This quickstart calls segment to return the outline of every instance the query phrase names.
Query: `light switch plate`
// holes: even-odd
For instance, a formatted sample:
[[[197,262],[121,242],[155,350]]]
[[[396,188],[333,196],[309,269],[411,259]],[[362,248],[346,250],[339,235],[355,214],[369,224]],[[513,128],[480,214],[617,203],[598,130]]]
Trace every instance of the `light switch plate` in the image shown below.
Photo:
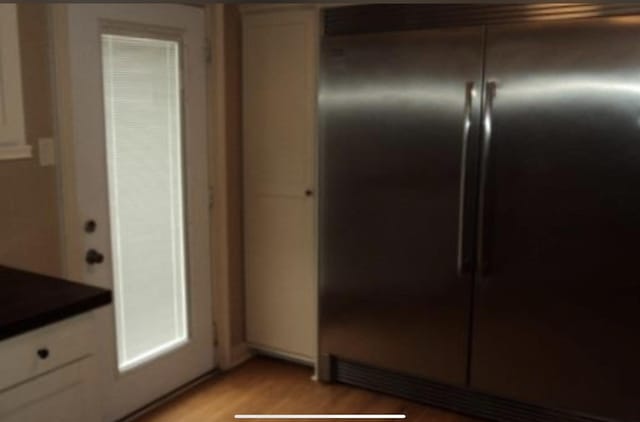
[[[52,138],[38,138],[38,150],[39,162],[41,166],[51,166],[55,165],[55,154],[54,143]]]

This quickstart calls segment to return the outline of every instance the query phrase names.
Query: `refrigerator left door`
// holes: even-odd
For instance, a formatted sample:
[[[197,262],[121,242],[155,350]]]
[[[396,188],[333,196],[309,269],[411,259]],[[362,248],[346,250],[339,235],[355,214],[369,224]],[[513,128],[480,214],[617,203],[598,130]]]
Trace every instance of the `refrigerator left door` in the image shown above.
[[[468,334],[471,281],[469,274],[473,227],[474,180],[481,96],[483,28],[473,27],[452,29],[336,37],[326,38],[323,43],[319,98],[320,116],[320,348],[321,360],[327,356],[460,385],[466,382]]]

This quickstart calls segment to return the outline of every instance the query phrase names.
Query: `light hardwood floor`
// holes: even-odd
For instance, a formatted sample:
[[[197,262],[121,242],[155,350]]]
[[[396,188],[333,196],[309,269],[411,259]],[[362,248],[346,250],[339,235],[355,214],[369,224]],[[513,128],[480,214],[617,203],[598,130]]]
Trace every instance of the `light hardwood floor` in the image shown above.
[[[163,421],[180,422],[221,422],[234,421],[235,414],[332,413],[404,413],[410,422],[473,422],[477,420],[392,397],[348,386],[315,382],[310,379],[312,373],[311,369],[293,364],[267,358],[255,358],[240,367],[200,385],[138,419],[139,422]]]

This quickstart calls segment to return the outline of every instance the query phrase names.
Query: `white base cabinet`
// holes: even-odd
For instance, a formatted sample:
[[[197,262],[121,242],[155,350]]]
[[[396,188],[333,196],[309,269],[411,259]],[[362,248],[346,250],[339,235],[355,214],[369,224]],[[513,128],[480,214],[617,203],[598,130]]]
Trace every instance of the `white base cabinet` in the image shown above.
[[[89,422],[101,420],[101,411],[96,393],[97,379],[92,328],[93,321],[92,314],[83,314],[0,342],[0,422]]]

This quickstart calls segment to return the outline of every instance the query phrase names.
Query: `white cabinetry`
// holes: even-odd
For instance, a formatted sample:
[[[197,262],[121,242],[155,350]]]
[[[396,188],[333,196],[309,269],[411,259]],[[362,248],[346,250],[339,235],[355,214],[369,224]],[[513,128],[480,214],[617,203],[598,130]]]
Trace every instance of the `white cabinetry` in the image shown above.
[[[0,5],[0,159],[14,159],[31,157],[31,148],[26,142],[24,122],[24,114],[22,88],[22,82],[17,13],[17,5],[9,3]]]
[[[318,29],[318,12],[315,7],[281,6],[273,8],[245,8],[242,16],[243,64],[243,147],[244,171],[245,257],[247,335],[248,343],[257,349],[312,363],[316,354],[317,325],[316,320],[315,159],[316,118],[315,114]]]
[[[100,421],[101,413],[96,397],[96,369],[94,363],[94,345],[92,329],[93,319],[92,314],[83,314],[0,342],[0,422],[83,422]]]

